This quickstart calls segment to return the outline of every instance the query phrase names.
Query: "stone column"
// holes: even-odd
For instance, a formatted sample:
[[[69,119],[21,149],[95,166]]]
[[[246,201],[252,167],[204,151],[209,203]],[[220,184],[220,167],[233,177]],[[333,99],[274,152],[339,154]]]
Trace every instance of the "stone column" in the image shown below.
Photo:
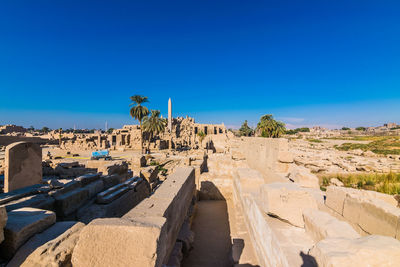
[[[169,98],[168,103],[168,129],[171,134],[172,132],[172,105],[171,98]]]

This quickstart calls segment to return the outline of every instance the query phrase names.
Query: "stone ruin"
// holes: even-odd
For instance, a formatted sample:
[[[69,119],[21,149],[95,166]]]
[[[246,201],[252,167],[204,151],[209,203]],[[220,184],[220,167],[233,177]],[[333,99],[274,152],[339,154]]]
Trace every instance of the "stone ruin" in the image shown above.
[[[148,164],[151,159],[145,156],[137,158],[129,165],[124,161],[89,161],[86,165],[64,162],[59,169],[87,168],[91,172],[83,174],[70,172],[79,177],[43,178],[42,183],[31,184],[0,195],[0,222],[1,234],[0,255],[8,266],[227,266],[397,266],[400,261],[400,210],[393,196],[371,191],[360,190],[338,186],[329,186],[325,192],[320,190],[318,178],[306,168],[295,164],[286,139],[250,138],[229,138],[226,134],[224,138],[211,138],[208,143],[215,149],[181,152],[167,159],[180,158],[179,164],[174,166],[173,171],[160,181],[157,168]],[[197,234],[202,223],[213,223],[214,217],[200,217],[213,211],[213,203],[222,203],[226,210],[228,249],[224,264],[212,250],[218,250],[213,243],[222,241],[213,236]],[[32,165],[19,163],[23,172]],[[220,236],[213,229],[209,229],[216,236]]]

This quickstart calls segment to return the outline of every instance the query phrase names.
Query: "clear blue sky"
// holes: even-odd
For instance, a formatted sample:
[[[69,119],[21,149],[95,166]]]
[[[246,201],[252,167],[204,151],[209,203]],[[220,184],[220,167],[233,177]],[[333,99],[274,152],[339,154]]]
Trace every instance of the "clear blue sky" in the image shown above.
[[[158,109],[166,116],[168,96],[173,99],[173,116],[193,116],[198,122],[223,123],[229,126],[239,126],[246,119],[254,126],[261,115],[271,113],[291,127],[317,125],[334,127],[378,125],[389,121],[400,122],[400,1],[329,1],[325,0],[305,1],[212,0],[158,1],[40,1],[3,0],[0,4],[0,124],[12,123],[20,125],[40,127],[44,126],[70,128],[75,124],[78,128],[102,128],[106,120],[111,128],[134,123],[129,116],[129,95],[138,94],[149,96],[149,108]]]

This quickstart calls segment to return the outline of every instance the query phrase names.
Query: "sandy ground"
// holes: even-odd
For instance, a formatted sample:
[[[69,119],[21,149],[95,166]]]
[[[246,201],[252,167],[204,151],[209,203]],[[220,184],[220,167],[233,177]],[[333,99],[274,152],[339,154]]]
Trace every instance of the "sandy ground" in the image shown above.
[[[184,258],[182,265],[184,267],[225,267],[234,265],[234,257],[239,263],[243,262],[244,257],[246,261],[253,257],[252,262],[256,261],[254,258],[253,249],[250,242],[247,238],[236,238],[239,232],[232,233],[231,230],[238,226],[235,214],[233,214],[233,209],[227,208],[227,201],[199,201],[195,217],[193,222],[192,229],[195,233],[194,247],[191,251],[188,257]],[[243,223],[244,229],[240,229],[242,234],[248,232]],[[235,266],[258,266],[249,264],[239,264]],[[246,248],[246,252],[244,254],[244,248]],[[232,255],[232,247],[234,252]]]

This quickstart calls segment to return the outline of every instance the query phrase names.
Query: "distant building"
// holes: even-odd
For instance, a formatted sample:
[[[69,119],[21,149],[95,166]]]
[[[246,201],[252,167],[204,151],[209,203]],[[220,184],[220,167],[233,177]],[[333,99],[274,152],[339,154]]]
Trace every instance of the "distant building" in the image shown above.
[[[383,125],[385,126],[383,127],[390,128],[388,129],[399,127],[397,126],[400,126],[395,123],[387,123]]]
[[[27,132],[27,129],[21,126],[12,125],[10,124],[11,125],[6,125],[0,126],[0,134],[18,133],[23,133]]]

